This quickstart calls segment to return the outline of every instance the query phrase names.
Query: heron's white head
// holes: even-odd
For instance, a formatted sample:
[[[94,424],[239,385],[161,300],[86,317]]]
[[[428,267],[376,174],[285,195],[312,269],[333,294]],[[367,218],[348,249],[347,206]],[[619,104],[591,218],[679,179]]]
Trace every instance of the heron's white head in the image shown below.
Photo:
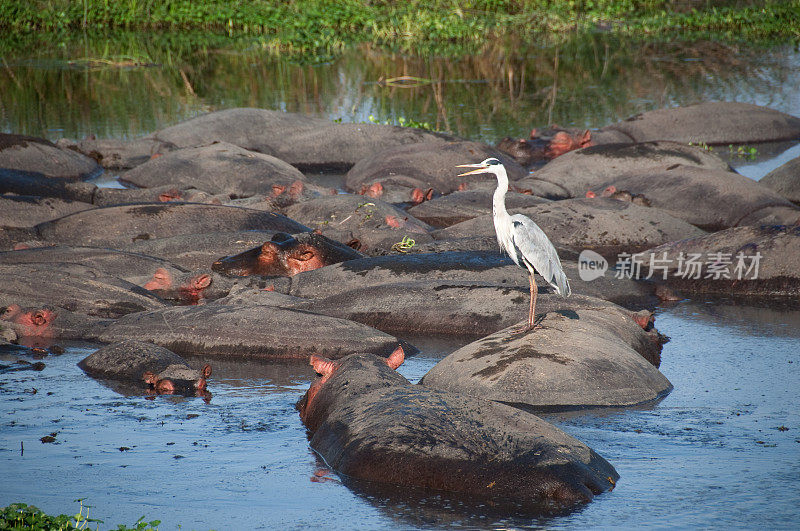
[[[505,169],[501,162],[496,158],[490,157],[479,163],[475,164],[466,164],[455,166],[461,168],[478,168],[458,175],[458,176],[462,176],[481,173],[491,173],[498,175],[499,170],[505,173]]]

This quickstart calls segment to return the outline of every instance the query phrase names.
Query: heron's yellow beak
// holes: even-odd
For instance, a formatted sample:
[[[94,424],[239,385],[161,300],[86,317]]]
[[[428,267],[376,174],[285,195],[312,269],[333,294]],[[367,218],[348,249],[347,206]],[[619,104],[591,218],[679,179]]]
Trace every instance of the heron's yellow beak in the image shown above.
[[[457,176],[464,176],[472,174],[483,173],[489,167],[482,164],[464,164],[462,165],[458,165],[455,167],[464,168],[479,168],[477,169],[460,174]]]

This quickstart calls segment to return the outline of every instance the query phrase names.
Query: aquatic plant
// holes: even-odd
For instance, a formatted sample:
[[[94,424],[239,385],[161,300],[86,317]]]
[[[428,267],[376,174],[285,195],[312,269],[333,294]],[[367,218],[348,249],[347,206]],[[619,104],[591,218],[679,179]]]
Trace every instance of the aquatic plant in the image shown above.
[[[99,524],[104,523],[101,519],[89,518],[89,505],[84,505],[84,499],[74,500],[80,503],[80,508],[78,513],[72,516],[63,514],[57,515],[49,515],[34,506],[19,502],[0,508],[0,529],[21,530],[62,530],[66,531],[91,529],[89,525],[94,524],[99,528]],[[146,522],[142,515],[131,528],[121,523],[116,527],[116,531],[150,531],[157,530],[162,521],[156,520]]]
[[[391,249],[399,252],[404,253],[408,252],[412,248],[413,248],[416,243],[414,239],[410,238],[405,234],[400,242],[398,242],[392,245]]]

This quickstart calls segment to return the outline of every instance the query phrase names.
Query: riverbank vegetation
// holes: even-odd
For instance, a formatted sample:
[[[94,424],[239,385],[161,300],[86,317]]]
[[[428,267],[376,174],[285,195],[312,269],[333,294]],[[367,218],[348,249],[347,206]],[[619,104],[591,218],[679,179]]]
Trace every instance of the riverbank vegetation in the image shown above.
[[[206,30],[265,36],[270,47],[282,51],[297,52],[341,49],[351,44],[366,42],[408,48],[447,44],[481,44],[490,39],[527,33],[559,33],[575,29],[654,35],[665,33],[714,33],[722,36],[750,39],[774,39],[800,41],[800,0],[768,0],[764,2],[733,0],[684,0],[677,2],[662,0],[279,0],[254,0],[246,2],[219,0],[124,0],[112,2],[105,0],[0,0],[0,28],[14,32],[79,30],[104,31],[112,29],[145,30]]]

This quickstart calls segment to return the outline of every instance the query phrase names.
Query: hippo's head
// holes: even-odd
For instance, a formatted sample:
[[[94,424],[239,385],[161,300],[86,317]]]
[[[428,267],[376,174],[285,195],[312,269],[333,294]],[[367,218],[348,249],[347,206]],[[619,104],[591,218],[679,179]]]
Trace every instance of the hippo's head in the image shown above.
[[[36,339],[52,339],[56,335],[52,327],[52,323],[58,315],[54,310],[46,307],[41,308],[25,309],[16,304],[11,304],[3,310],[0,316],[0,320],[10,323],[10,326],[20,338],[20,343],[31,347],[23,338]]]
[[[204,392],[206,388],[206,379],[211,375],[212,371],[210,364],[205,364],[199,372],[199,376],[195,377],[195,371],[187,371],[182,367],[177,367],[174,371],[172,365],[157,375],[151,371],[147,371],[142,374],[142,380],[148,385],[151,390],[157,394],[195,394]]]
[[[212,264],[212,270],[228,276],[264,275],[269,276],[290,276],[347,260],[362,257],[341,244],[316,233],[303,234],[297,238],[285,233],[277,233],[267,242],[260,246],[238,254],[221,258]]]
[[[303,422],[313,432],[325,416],[324,411],[327,407],[326,401],[338,398],[332,397],[320,398],[320,392],[330,385],[331,380],[342,374],[346,373],[350,374],[350,381],[345,383],[349,390],[357,393],[360,386],[367,386],[372,388],[384,382],[388,385],[396,383],[393,379],[382,378],[380,373],[389,370],[394,377],[394,372],[404,361],[405,355],[402,346],[398,346],[387,359],[368,354],[353,354],[336,361],[313,354],[310,359],[310,364],[318,375],[317,379],[313,382],[304,396],[298,402],[296,406]]]
[[[158,268],[152,277],[143,287],[148,290],[152,291],[161,298],[175,300],[182,304],[196,304],[204,299],[215,298],[210,296],[210,288],[213,283],[212,275],[203,272],[183,274],[177,278],[165,268]]]
[[[547,148],[546,153],[547,157],[551,159],[573,150],[589,146],[594,145],[591,138],[591,131],[585,130],[586,131],[572,133],[565,131],[559,131],[554,134]]]

